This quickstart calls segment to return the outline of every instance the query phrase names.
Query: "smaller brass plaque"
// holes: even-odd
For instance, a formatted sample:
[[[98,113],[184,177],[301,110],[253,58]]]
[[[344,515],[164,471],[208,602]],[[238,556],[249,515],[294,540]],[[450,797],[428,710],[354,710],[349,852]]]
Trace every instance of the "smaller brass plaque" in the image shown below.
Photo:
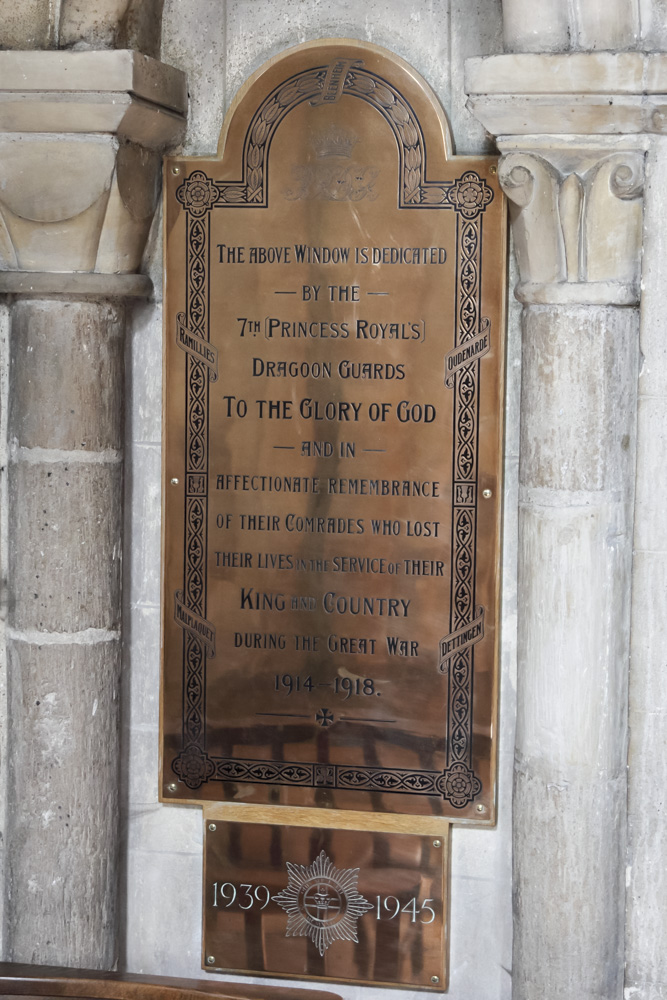
[[[436,837],[407,834],[229,822],[217,820],[205,821],[203,967],[207,970],[391,986],[403,986],[440,992],[446,988],[448,835]]]

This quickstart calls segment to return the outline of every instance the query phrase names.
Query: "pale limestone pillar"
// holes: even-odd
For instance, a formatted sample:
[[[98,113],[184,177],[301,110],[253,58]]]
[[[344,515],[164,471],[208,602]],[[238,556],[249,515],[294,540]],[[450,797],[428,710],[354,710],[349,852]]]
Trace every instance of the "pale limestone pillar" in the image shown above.
[[[115,960],[118,833],[118,736],[120,639],[124,307],[121,303],[80,301],[70,298],[18,299],[12,308],[10,341],[9,562],[8,670],[9,682],[7,861],[6,876],[11,895],[6,915],[6,955],[8,960],[111,968]]]
[[[667,518],[664,511],[667,492],[667,313],[664,306],[667,286],[667,136],[651,137],[647,162],[640,340],[642,360],[639,379],[637,468],[632,606],[632,637],[629,705],[630,709],[626,956],[626,1000],[664,1000],[667,992],[667,833],[665,789],[667,785],[667,674],[664,663],[667,646]]]
[[[518,703],[513,816],[514,882],[513,996],[518,1000],[619,999],[623,994],[627,775],[627,720],[639,316],[645,129],[659,114],[651,99],[639,97],[662,67],[638,54],[580,54],[567,56],[519,55],[469,61],[467,85],[474,111],[497,140],[503,154],[498,175],[508,196],[520,275],[516,296],[524,303],[521,408]]]
[[[615,50],[641,47],[640,34],[649,28],[651,2],[644,0],[544,0],[503,0],[503,13],[505,50],[511,52],[557,52],[583,50]]]
[[[159,57],[160,51],[162,11],[165,0],[17,0],[0,5],[0,37],[3,48],[27,50],[76,47],[90,49],[135,49],[149,56]]]
[[[186,105],[183,74],[134,52],[0,52],[0,289],[10,300],[7,504],[8,542],[7,679],[8,698],[4,958],[12,961],[111,969],[117,959],[119,822],[119,690],[120,682],[125,301],[151,292],[149,279],[136,273],[157,201],[162,147],[179,137]]]

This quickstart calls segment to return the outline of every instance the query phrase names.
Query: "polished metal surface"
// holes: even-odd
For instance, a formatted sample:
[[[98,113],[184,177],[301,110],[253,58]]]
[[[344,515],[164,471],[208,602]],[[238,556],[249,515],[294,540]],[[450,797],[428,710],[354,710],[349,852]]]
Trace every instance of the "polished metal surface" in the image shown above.
[[[203,968],[268,975],[404,986],[442,991],[446,986],[447,900],[445,890],[449,839],[405,834],[344,830],[328,830],[217,821],[212,831],[206,826],[204,860],[204,928],[202,964]]]
[[[301,47],[271,62],[242,92],[223,131],[221,159],[173,158],[165,166],[166,268],[165,337],[163,792],[165,799],[218,800],[446,817],[493,823],[495,806],[499,553],[504,335],[505,207],[493,158],[447,158],[449,135],[444,114],[426,85],[400,59],[361,43],[323,42]]]

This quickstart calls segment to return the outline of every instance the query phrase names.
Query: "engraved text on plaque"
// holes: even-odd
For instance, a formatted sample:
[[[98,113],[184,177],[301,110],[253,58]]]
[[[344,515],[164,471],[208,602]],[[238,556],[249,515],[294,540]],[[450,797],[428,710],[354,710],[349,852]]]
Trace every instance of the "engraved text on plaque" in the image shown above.
[[[164,592],[163,789],[167,797],[311,806],[492,821],[494,811],[505,230],[505,209],[493,158],[448,157],[449,127],[436,99],[407,64],[370,45],[334,41],[298,47],[261,71],[243,90],[224,126],[219,159],[170,159],[166,166],[166,395]]]

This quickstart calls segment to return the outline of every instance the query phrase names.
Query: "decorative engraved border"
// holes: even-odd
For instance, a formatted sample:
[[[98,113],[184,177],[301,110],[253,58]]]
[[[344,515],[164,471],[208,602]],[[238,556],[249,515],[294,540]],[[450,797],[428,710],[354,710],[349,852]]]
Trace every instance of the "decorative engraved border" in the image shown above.
[[[258,109],[248,127],[244,144],[242,178],[237,181],[215,181],[202,170],[193,170],[175,192],[186,213],[187,275],[185,319],[190,333],[209,343],[209,295],[210,211],[214,208],[268,208],[268,155],[273,136],[284,116],[304,102],[323,103],[349,94],[371,104],[385,119],[396,137],[400,162],[399,209],[452,209],[457,215],[457,302],[455,347],[480,333],[482,225],[484,212],[494,193],[476,171],[468,171],[454,181],[434,182],[425,178],[426,152],[422,127],[406,99],[386,80],[347,60],[337,94],[330,98],[323,93],[330,67],[322,66],[294,75],[273,90]],[[472,725],[474,646],[467,646],[451,658],[448,693],[447,765],[444,771],[346,766],[210,757],[206,750],[206,644],[197,634],[186,630],[183,636],[183,718],[182,749],[172,762],[173,772],[193,791],[209,780],[260,783],[285,786],[320,787],[443,797],[453,808],[462,809],[480,794],[482,786],[472,767]],[[454,426],[450,632],[472,622],[475,616],[478,433],[480,358],[458,370],[454,378]],[[191,353],[185,357],[186,371],[186,492],[182,604],[200,618],[206,620],[206,588],[209,378],[207,366]]]
[[[479,399],[480,359],[456,372],[454,383],[454,431],[451,561],[450,633],[472,622],[477,614],[475,605]],[[449,794],[445,796],[455,808],[463,808],[481,792],[481,782],[472,770],[472,719],[474,664],[474,644],[460,649],[452,658],[448,676],[448,765],[444,773],[447,777]],[[455,348],[475,337],[480,331],[482,215],[471,218],[462,213],[457,213],[457,251]],[[471,171],[461,177],[455,185],[476,191],[479,177]]]
[[[301,787],[310,787],[435,796],[443,795],[447,800],[452,796],[451,782],[447,774],[440,771],[414,769],[359,767],[347,765],[318,764],[298,762],[281,762],[236,758],[210,758],[214,768],[212,776],[214,780],[274,784]]]

